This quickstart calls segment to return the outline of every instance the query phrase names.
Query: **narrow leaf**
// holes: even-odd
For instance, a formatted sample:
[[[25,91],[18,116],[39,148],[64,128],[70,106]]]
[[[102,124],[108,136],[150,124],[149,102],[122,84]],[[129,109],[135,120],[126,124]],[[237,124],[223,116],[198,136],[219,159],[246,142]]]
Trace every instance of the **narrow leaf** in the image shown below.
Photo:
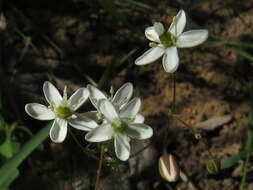
[[[7,178],[5,182],[2,186],[1,189],[6,189],[6,190],[10,188],[8,188],[13,181],[19,176],[19,170],[17,168],[15,169],[11,172],[10,173],[10,174]]]
[[[52,124],[51,122],[50,124],[43,128],[22,147],[19,152],[3,165],[0,169],[0,190],[6,182],[8,182],[10,175],[14,173],[17,168],[27,157],[34,149],[38,146],[48,137],[50,128]]]

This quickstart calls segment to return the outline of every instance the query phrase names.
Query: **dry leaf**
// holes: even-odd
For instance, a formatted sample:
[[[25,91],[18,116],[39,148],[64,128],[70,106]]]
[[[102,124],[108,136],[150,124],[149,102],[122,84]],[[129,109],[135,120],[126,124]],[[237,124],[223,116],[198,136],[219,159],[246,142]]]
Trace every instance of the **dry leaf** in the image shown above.
[[[205,121],[197,123],[194,128],[201,129],[209,131],[216,129],[216,128],[228,123],[232,120],[232,116],[230,115],[226,115],[222,116],[214,117]]]

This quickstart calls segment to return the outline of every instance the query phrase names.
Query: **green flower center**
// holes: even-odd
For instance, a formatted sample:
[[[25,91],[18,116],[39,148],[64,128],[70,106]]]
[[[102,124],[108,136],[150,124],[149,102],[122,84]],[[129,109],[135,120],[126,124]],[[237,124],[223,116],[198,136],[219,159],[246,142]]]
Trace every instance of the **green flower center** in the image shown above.
[[[169,47],[173,46],[176,42],[176,38],[170,33],[168,32],[164,32],[163,34],[159,36],[159,38],[161,42],[166,48]]]
[[[123,131],[127,128],[127,124],[125,122],[121,121],[116,121],[118,122],[113,122],[112,125],[112,127],[115,132],[119,132],[120,133],[125,132]]]
[[[72,112],[70,108],[65,106],[59,106],[55,108],[56,113],[59,118],[65,119],[70,116]]]

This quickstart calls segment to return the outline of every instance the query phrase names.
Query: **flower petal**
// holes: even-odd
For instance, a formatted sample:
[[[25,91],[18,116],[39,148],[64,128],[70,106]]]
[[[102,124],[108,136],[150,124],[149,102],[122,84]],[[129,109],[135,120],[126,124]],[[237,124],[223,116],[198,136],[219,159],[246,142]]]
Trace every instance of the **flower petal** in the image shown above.
[[[77,114],[77,118],[75,119],[69,119],[68,122],[71,126],[79,130],[88,131],[89,131],[97,127],[98,127],[98,125],[95,121],[88,117],[86,117],[86,114]]]
[[[41,104],[35,103],[29,103],[31,104],[26,104],[25,109],[25,110],[27,114],[35,119],[42,120],[51,120],[55,118],[55,115],[53,111],[49,109],[45,106]]]
[[[149,27],[148,26],[145,30],[145,34],[146,38],[150,40],[150,41],[154,41],[155,42],[160,43],[160,40],[158,35],[153,26]]]
[[[116,155],[120,160],[125,161],[129,158],[130,154],[130,149],[129,138],[127,136],[120,133],[116,133],[118,134],[115,134],[114,144],[115,148],[115,151]]]
[[[135,64],[138,65],[142,65],[149,64],[155,61],[161,57],[164,53],[164,48],[163,48],[159,46],[151,48],[147,51],[141,56],[135,60]]]
[[[177,40],[176,45],[178,47],[182,48],[193,47],[198,45],[202,43],[207,40],[208,36],[208,30],[191,30],[186,32],[185,32],[180,35]]]
[[[156,32],[158,35],[159,36],[161,36],[164,32],[165,30],[163,24],[159,22],[155,22],[154,24],[154,28]]]
[[[116,120],[119,120],[119,118],[118,114],[115,109],[111,102],[110,101],[106,99],[103,99],[98,102],[98,107],[101,112],[105,117],[108,121],[113,122]]]
[[[170,24],[169,32],[173,34],[173,35],[177,37],[178,36],[182,33],[185,27],[186,23],[186,16],[184,10],[180,10],[176,16],[175,16],[173,21],[171,25]]]
[[[169,73],[172,73],[176,71],[179,65],[179,59],[177,49],[174,45],[173,47],[167,48],[164,57],[163,55],[163,59],[162,63],[165,71]]]
[[[133,122],[134,123],[143,123],[145,119],[144,116],[140,115],[142,114],[137,114]]]
[[[132,138],[138,139],[140,140],[150,138],[153,134],[153,129],[149,126],[145,124],[137,123],[130,123],[126,129],[125,128],[125,133]]]
[[[135,98],[133,99],[123,107],[120,111],[120,117],[123,118],[127,118],[134,119],[139,111],[140,109],[141,103],[140,98]]]
[[[133,87],[132,83],[128,83],[130,82],[126,83],[122,86],[122,87],[118,89],[113,98],[112,102],[114,106],[120,106],[128,102],[132,96],[133,92]]]
[[[80,114],[91,119],[91,120],[95,120],[93,121],[98,122],[98,117],[97,116],[98,112],[96,111],[90,111]]]
[[[97,107],[98,109],[98,105],[97,105],[99,100],[103,99],[107,99],[107,97],[97,88],[91,85],[87,85],[87,88],[89,92],[89,96],[90,100],[96,109]]]
[[[61,95],[54,85],[48,81],[46,81],[45,83],[44,81],[43,87],[43,91],[46,99],[49,104],[55,106],[59,105],[62,100],[62,96]]]
[[[69,98],[67,102],[70,107],[70,109],[74,111],[78,109],[87,99],[89,95],[89,92],[87,88],[81,88],[79,89]]]
[[[112,139],[112,138],[114,134],[113,130],[110,124],[106,123],[104,124],[103,124],[87,133],[85,137],[86,140],[90,142],[99,142],[106,141]]]
[[[64,141],[66,137],[67,133],[67,121],[62,119],[60,119],[56,118],[50,130],[50,137],[52,141],[56,143],[60,143]]]

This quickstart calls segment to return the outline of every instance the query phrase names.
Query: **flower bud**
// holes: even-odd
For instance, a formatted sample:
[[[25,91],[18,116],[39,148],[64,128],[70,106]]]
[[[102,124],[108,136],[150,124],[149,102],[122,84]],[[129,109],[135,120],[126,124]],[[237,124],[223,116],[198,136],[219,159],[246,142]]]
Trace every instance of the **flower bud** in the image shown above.
[[[221,168],[221,161],[218,159],[214,157],[213,157],[211,158],[210,158],[205,161],[206,163],[206,168],[208,172],[208,173],[213,174],[218,174]]]
[[[201,133],[197,132],[194,134],[195,139],[199,140],[199,139],[203,138],[202,137]]]
[[[4,31],[6,29],[7,25],[6,19],[3,13],[1,13],[0,16],[0,31]]]
[[[179,177],[180,171],[176,161],[173,155],[171,154],[165,154],[159,158],[159,170],[160,174],[166,181],[171,182],[176,182]]]

